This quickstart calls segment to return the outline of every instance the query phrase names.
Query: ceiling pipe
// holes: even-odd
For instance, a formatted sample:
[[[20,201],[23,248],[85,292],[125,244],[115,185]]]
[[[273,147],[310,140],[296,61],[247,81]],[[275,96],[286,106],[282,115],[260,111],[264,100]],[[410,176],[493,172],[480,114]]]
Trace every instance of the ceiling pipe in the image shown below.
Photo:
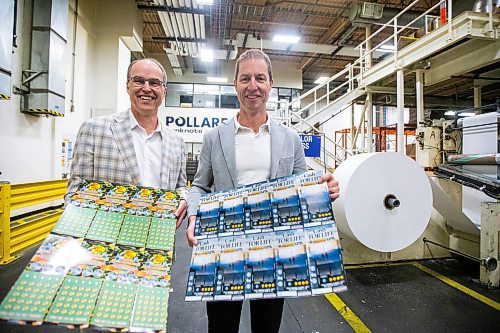
[[[339,49],[338,45],[307,43],[301,43],[301,42],[294,44],[281,43],[270,40],[263,39],[261,40],[248,34],[242,33],[238,33],[232,43],[238,47],[243,47],[244,44],[248,48],[260,48],[262,44],[262,49],[276,50],[280,50],[282,51],[289,48],[290,52],[298,52],[309,53],[326,54],[330,55],[335,52],[337,56],[359,57],[359,50],[356,50],[355,47],[347,46],[343,46]],[[375,58],[381,57],[385,53],[376,51],[375,50],[374,55]],[[246,37],[246,44],[244,43]],[[229,44],[229,41],[225,42]]]

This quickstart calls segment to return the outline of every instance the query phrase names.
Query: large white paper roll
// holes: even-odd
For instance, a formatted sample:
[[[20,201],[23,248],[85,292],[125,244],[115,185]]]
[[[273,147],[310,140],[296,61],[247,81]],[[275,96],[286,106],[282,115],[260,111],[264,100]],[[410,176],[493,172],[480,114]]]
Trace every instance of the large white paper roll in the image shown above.
[[[402,154],[396,153],[366,153],[350,157],[340,164],[334,173],[334,177],[339,181],[340,191],[340,197],[333,204],[335,218],[339,231],[360,242],[371,249],[382,252],[391,252],[400,250],[412,244],[424,231],[429,221],[432,209],[432,192],[429,180],[422,168],[410,158]]]

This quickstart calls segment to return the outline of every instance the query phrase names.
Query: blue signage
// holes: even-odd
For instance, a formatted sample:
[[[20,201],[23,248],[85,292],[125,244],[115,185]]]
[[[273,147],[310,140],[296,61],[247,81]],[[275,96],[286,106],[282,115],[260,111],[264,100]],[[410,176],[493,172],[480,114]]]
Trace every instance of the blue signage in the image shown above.
[[[301,139],[304,151],[306,157],[320,157],[321,149],[321,136],[316,135],[304,134],[299,134]]]

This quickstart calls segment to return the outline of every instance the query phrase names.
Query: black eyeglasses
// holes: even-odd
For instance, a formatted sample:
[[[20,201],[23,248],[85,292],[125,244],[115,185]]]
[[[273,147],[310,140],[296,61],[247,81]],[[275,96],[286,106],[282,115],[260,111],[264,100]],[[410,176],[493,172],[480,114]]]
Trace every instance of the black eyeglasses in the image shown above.
[[[147,79],[144,78],[139,76],[134,76],[129,78],[129,80],[134,86],[139,87],[143,87],[147,80],[147,83],[148,81],[150,87],[153,88],[157,88],[161,87],[164,83],[164,82],[160,80],[155,78]]]

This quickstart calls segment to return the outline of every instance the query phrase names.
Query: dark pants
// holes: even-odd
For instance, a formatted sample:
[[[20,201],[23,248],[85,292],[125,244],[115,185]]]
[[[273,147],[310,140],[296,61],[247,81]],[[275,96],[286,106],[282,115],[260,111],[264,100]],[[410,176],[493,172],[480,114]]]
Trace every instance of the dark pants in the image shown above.
[[[242,306],[243,301],[221,301],[219,302],[207,302],[208,328],[208,333],[238,333]],[[278,333],[280,326],[282,316],[284,299],[267,299],[265,300],[254,300],[250,301],[251,320],[251,327],[252,333]]]

